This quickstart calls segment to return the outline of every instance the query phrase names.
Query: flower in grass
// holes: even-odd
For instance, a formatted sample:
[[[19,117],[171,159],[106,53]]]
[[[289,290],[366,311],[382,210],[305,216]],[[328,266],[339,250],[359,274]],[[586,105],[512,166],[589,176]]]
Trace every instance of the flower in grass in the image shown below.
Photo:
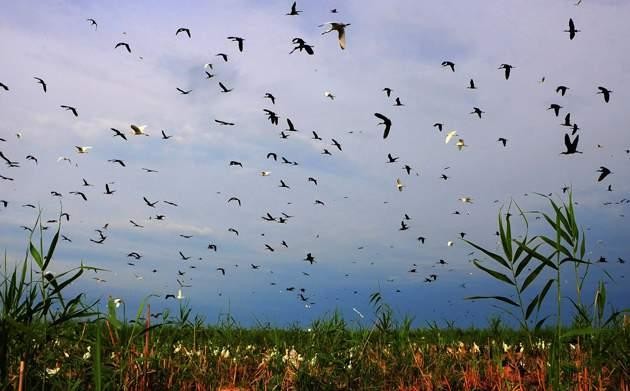
[[[83,356],[83,360],[89,360],[91,357],[91,346],[88,346],[86,351]]]
[[[53,376],[57,374],[60,370],[61,368],[59,367],[55,367],[57,368],[46,368],[45,370],[47,375],[49,376]]]

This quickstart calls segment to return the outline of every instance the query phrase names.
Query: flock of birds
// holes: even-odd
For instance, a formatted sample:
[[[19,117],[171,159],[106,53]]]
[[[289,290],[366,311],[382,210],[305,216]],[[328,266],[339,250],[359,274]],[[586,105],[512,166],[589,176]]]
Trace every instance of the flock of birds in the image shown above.
[[[565,150],[559,153],[564,155],[581,154],[579,149],[580,128],[569,112],[565,112],[563,125],[567,130],[564,136]],[[18,180],[13,173],[23,163],[10,153],[10,142],[8,138],[0,138],[0,156],[8,170],[0,174],[1,184]],[[147,125],[130,124],[128,129],[111,128],[111,136],[125,143],[132,137],[150,137]],[[141,197],[145,207],[155,213],[149,219],[159,221],[167,219],[165,212],[156,208],[163,206],[176,209],[180,205],[174,201],[152,199],[146,195]],[[334,21],[317,26],[324,29],[321,34],[335,33],[340,50],[347,50],[346,31],[352,24]],[[460,152],[469,146],[455,130],[446,131],[443,122],[437,122],[432,125],[437,132],[445,132],[445,145],[455,139],[455,146]],[[267,91],[262,98],[271,105],[262,111],[273,127],[281,126],[280,115],[272,109],[276,104],[276,95]],[[185,297],[183,290],[191,286],[186,277],[187,271],[179,270],[175,279],[179,285],[177,292],[163,293],[165,299],[181,299]],[[387,139],[392,132],[396,132],[396,124],[386,115],[375,111],[375,126],[382,126],[382,138]],[[315,55],[314,45],[310,44],[300,37],[295,37],[289,41],[294,46],[288,54],[303,53],[309,56]],[[305,287],[285,286],[284,291],[296,292],[296,298],[308,307],[316,303],[313,296]],[[87,202],[95,185],[82,178],[79,183],[83,190],[67,191],[68,194]],[[297,218],[285,212],[276,215],[266,212],[260,218],[267,223],[287,224]],[[88,240],[96,245],[104,245],[109,235],[109,223],[94,230],[95,235]],[[338,136],[322,147],[322,155],[345,152]],[[287,127],[279,132],[280,141],[288,139],[294,134],[300,131],[288,116],[285,120]],[[266,154],[267,159],[290,166],[300,166],[298,162],[272,152]],[[607,104],[614,98],[613,91],[604,86],[596,86],[593,91],[602,96],[602,104]],[[246,38],[228,35],[227,39],[235,43],[238,53],[246,53]],[[503,63],[497,68],[508,82],[512,73],[518,70],[514,65]],[[405,107],[400,97],[393,97],[393,88],[385,87],[381,90],[387,98],[392,98],[394,107]],[[177,27],[174,35],[179,39],[193,39],[193,33],[188,27]],[[131,251],[126,255],[129,266],[134,266],[144,257],[140,251]],[[133,54],[133,43],[120,41],[114,44],[113,49]],[[287,241],[283,240],[278,244],[264,243],[264,250],[274,253],[279,248],[289,248]],[[599,175],[593,179],[600,183],[614,172],[602,165],[597,171]],[[317,256],[313,251],[304,250],[303,262],[313,265],[317,263]],[[74,118],[80,117],[79,107],[63,104],[58,107],[65,110]],[[571,41],[581,32],[569,18],[567,32]],[[213,64],[205,63],[203,69],[206,79],[216,78]],[[411,217],[405,213],[397,230],[404,231],[409,230]],[[297,18],[303,11],[298,8],[297,2],[293,2],[286,15]],[[438,272],[431,271],[426,273],[424,280],[428,285],[438,280]],[[11,94],[10,81],[0,81],[0,94]],[[547,108],[558,118],[565,107],[555,103]],[[76,154],[89,154],[93,147],[86,145],[75,145]],[[440,65],[450,72],[456,72],[456,63],[445,59]],[[45,95],[48,91],[48,84],[42,77],[33,77]],[[481,107],[473,107],[470,112],[471,116],[482,119],[485,112]],[[243,168],[243,161],[232,160],[226,163],[230,170]],[[560,100],[571,88],[567,86],[559,85],[555,90]],[[221,243],[211,241],[206,248],[213,253],[220,252]],[[104,195],[111,196],[116,192],[111,182],[103,185]],[[228,94],[234,90],[219,80],[218,85],[221,94]],[[243,204],[239,197],[231,196],[225,203],[239,207]],[[395,189],[401,192],[407,187],[400,177],[394,180]],[[223,276],[230,275],[230,270],[224,265],[216,266],[216,272]],[[186,250],[178,250],[180,261],[192,261],[194,256],[186,255]],[[400,157],[388,153],[386,164],[399,164]],[[285,179],[279,179],[278,189],[286,191],[292,187]],[[218,119],[213,119],[217,126],[236,126],[234,122]],[[142,229],[146,223],[128,219],[129,225],[135,229]],[[217,60],[228,63],[231,55],[227,53],[216,53]],[[1,199],[0,208],[11,208],[16,201]],[[165,142],[169,142],[173,135],[161,130],[159,137]],[[127,162],[120,159],[108,159],[111,164],[127,167]],[[190,95],[194,90],[175,87],[180,95]],[[473,204],[473,199],[467,195],[458,199],[463,204]],[[99,26],[96,19],[91,18],[86,20],[96,32]],[[479,88],[474,79],[470,79],[466,89],[475,90]],[[401,169],[409,176],[414,170],[409,164],[404,164]],[[313,141],[324,142],[323,138],[315,131],[311,131]],[[61,156],[57,161],[76,164],[71,157]],[[38,158],[32,153],[24,158],[38,165]],[[17,203],[16,207],[37,208],[33,203]],[[509,139],[501,137],[496,140],[503,147],[507,147]],[[333,102],[336,95],[326,90],[323,96]],[[307,177],[307,182],[317,187],[319,178]],[[65,212],[59,217],[67,222],[71,221],[71,213]],[[414,263],[407,273],[419,273],[420,267]],[[230,226],[227,230],[237,238],[240,230]],[[313,204],[318,207],[325,207],[327,203],[317,198]],[[63,192],[50,190],[51,197],[64,197]],[[257,270],[265,265],[250,262],[251,270]],[[443,267],[449,263],[442,258],[436,262],[437,267]],[[271,177],[271,171],[260,171],[260,177]],[[417,240],[419,245],[425,244],[426,236],[418,236]],[[63,233],[61,237],[64,242],[73,242],[69,236]],[[155,169],[143,168],[146,173],[159,173]],[[189,239],[194,235],[181,233],[180,238]],[[95,281],[106,282],[105,278],[96,275]],[[15,135],[18,142],[24,136],[19,132]],[[59,222],[55,219],[46,221],[45,225]],[[621,199],[620,204],[630,203],[630,199]],[[448,180],[446,173],[442,173],[441,179]],[[459,232],[460,237],[464,239],[466,232]],[[134,272],[136,279],[145,278]],[[196,269],[196,265],[190,263],[189,268]],[[339,14],[334,8],[330,14]],[[32,230],[25,224],[22,229]],[[156,274],[159,269],[155,268],[151,271]],[[303,276],[309,276],[309,272],[304,271]],[[446,246],[452,246],[453,242],[449,241]],[[543,76],[539,83],[546,82]],[[625,263],[620,257],[618,263]],[[598,261],[607,262],[603,257]],[[608,192],[613,190],[608,184]],[[564,186],[563,193],[569,189]]]

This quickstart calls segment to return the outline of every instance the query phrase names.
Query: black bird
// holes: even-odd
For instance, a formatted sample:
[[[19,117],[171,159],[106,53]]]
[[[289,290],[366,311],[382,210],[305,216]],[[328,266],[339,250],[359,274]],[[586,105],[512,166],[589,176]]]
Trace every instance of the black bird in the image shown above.
[[[577,124],[578,123],[573,123],[573,126],[572,135],[576,135],[574,134],[580,129]]]
[[[564,123],[560,125],[563,125],[561,126],[572,127],[573,125],[571,123],[570,115],[572,114],[568,113],[565,116]]]
[[[162,139],[167,140],[172,137],[172,135],[168,136],[166,134],[164,130],[161,131],[162,137]]]
[[[221,267],[217,267],[216,270],[221,272],[223,274],[221,275],[225,275],[225,269]]]
[[[549,110],[553,110],[557,118],[559,115],[559,110],[563,107],[557,104],[550,104],[549,108],[546,109]]]
[[[214,121],[219,124],[225,126],[234,126],[235,124],[235,123],[219,120],[215,119]]]
[[[27,160],[31,160],[35,162],[37,166],[38,163],[38,159],[35,156],[31,155],[27,155],[26,158]]]
[[[313,135],[312,139],[314,140],[318,140],[320,141],[322,140],[315,131],[312,131]]]
[[[266,215],[267,216],[262,216],[261,218],[266,221],[274,221],[276,220],[268,211]]]
[[[383,121],[378,124],[379,125],[384,125],[385,127],[383,135],[383,139],[385,139],[388,137],[391,127],[392,123],[391,120],[382,114],[378,113],[374,113],[374,116],[378,118]]]
[[[325,203],[323,201],[319,200],[315,200],[314,203],[316,205],[320,205],[325,206]]]
[[[215,251],[215,252],[217,251],[217,247],[216,244],[209,243],[211,244],[208,245],[208,249],[211,250]]]
[[[564,32],[568,32],[569,34],[570,40],[574,40],[573,39],[578,31],[579,32],[581,31],[576,29],[573,21],[571,17],[569,20],[569,28],[568,30],[564,30]]]
[[[120,164],[122,167],[126,167],[126,165],[125,165],[124,161],[123,161],[119,159],[109,159],[108,162]]]
[[[47,85],[44,80],[38,77],[34,77],[42,87],[44,92],[46,93],[47,91]]]
[[[90,18],[89,18],[85,20],[91,23],[89,24],[92,25],[96,28],[94,29],[97,30],[98,25],[96,21],[94,19]]]
[[[122,46],[122,47],[126,48],[126,49],[130,54],[131,52],[131,50],[129,44],[125,42],[120,42],[115,45],[115,49]]]
[[[238,204],[240,208],[241,204],[241,200],[239,198],[235,197],[232,197],[228,199],[227,202],[228,203],[232,201],[236,201]]]
[[[440,133],[441,131],[442,133],[443,125],[442,123],[435,123],[434,122],[433,127],[437,127]]]
[[[412,168],[408,165],[404,165],[403,168],[407,173],[409,176]]]
[[[105,186],[106,190],[104,194],[109,195],[114,194],[115,192],[115,190],[112,190],[110,189],[108,184],[106,182]]]
[[[251,268],[255,270],[260,268],[260,265],[256,265],[252,263],[251,265],[250,263]]]
[[[311,45],[306,44],[306,42],[301,38],[295,38],[291,41],[295,46],[291,52],[288,54],[292,54],[295,50],[299,50],[300,51],[305,50],[308,55],[314,55],[314,53],[313,46]]]
[[[70,239],[66,236],[62,234],[61,235],[63,241],[67,241],[71,243],[72,243],[72,240]]]
[[[295,1],[294,1],[291,7],[291,8],[290,12],[285,15],[294,16],[300,15],[298,14],[302,12],[301,10],[297,10],[297,6]]]
[[[283,180],[280,180],[281,185],[280,183],[279,187],[284,188],[290,189],[291,188],[287,185],[286,184]]]
[[[446,180],[449,178],[447,175],[443,174],[441,175],[441,179]]]
[[[266,244],[265,243],[265,248],[270,251],[273,252],[275,251],[270,245]]]
[[[401,228],[398,229],[401,231],[408,230],[409,228],[409,227],[404,221],[403,219],[401,222]]]
[[[596,93],[599,94],[603,94],[605,103],[608,103],[610,98],[610,93],[614,92],[606,88],[601,86],[598,87],[599,92]]]
[[[334,139],[332,139],[330,140],[334,143],[330,144],[338,148],[340,152],[341,150],[342,152],[341,144]]]
[[[265,93],[264,99],[265,98],[267,98],[271,100],[272,104],[276,105],[275,104],[275,97],[270,93]]]
[[[316,185],[318,184],[317,180],[315,178],[311,177],[310,176],[307,180],[308,182],[312,182]]]
[[[176,90],[180,92],[181,94],[186,95],[192,92],[194,90],[190,89],[192,90],[184,90],[180,88],[177,87]]]
[[[62,194],[56,191],[52,191],[49,193],[53,196],[60,197],[62,197]]]
[[[274,161],[277,161],[277,154],[272,152],[268,153],[266,157],[267,159],[272,158],[273,158]]]
[[[150,202],[147,198],[143,196],[143,199],[146,204],[150,207],[155,208],[155,206],[159,201],[159,200],[154,202]]]
[[[67,111],[71,111],[74,116],[77,117],[78,117],[78,113],[75,107],[65,105],[61,105],[60,107],[66,109]]]
[[[560,93],[563,96],[565,96],[566,91],[569,89],[568,87],[564,86],[561,85],[556,88],[556,93]]]
[[[570,140],[570,136],[567,134],[565,134],[564,140],[565,148],[566,146],[566,151],[561,153],[566,155],[578,153],[583,153],[579,151],[577,151],[577,148],[579,140],[579,135],[577,135],[573,141]]]
[[[399,158],[400,157],[395,157],[390,154],[392,153],[388,153],[387,158],[388,156],[388,160],[387,163],[395,163]]]
[[[477,114],[479,118],[482,118],[482,113],[486,113],[477,107],[474,107],[472,112],[469,113],[472,114]]]
[[[138,224],[132,220],[129,220],[129,221],[134,227],[139,228],[144,228],[144,226]]]
[[[600,172],[600,176],[599,176],[597,181],[600,182],[610,174],[612,173],[609,169],[603,166],[600,166],[600,169],[596,171],[599,172]]]
[[[127,257],[131,257],[137,260],[141,259],[142,257],[143,256],[136,252],[132,252],[128,254]]]
[[[505,79],[508,80],[511,72],[511,69],[514,68],[512,65],[506,64],[501,64],[499,68],[497,69],[504,69],[505,71]]]
[[[470,79],[469,84],[468,89],[476,89],[476,87],[473,79]]]
[[[72,191],[68,193],[71,194],[82,196],[81,197],[85,200],[83,201],[87,201],[87,197],[86,196],[83,192],[76,191]]]
[[[286,120],[288,125],[288,129],[285,129],[285,131],[292,131],[294,132],[299,131],[295,129],[294,125],[290,119],[288,117]]]
[[[278,125],[279,118],[276,113],[272,111],[267,109],[263,109],[263,110],[266,114],[268,118],[273,125]]]
[[[235,161],[230,161],[229,166],[241,166],[239,167],[243,168],[243,166],[241,162]]]
[[[502,143],[504,147],[506,147],[507,139],[502,137],[498,139],[497,142],[501,142]]]
[[[288,248],[288,244],[286,243],[287,242],[283,240],[281,244],[286,248]]]
[[[224,53],[219,53],[215,55],[218,56],[219,56],[223,58],[224,62],[228,62],[228,55]]]
[[[207,71],[204,71],[204,72],[206,75],[206,79],[210,79],[214,77],[215,75],[216,74],[212,74]]]
[[[311,265],[315,262],[315,258],[313,257],[311,253],[307,253],[307,254],[304,260],[305,261],[309,262]]]
[[[227,37],[227,39],[228,39],[238,43],[238,46],[239,52],[243,52],[243,44],[244,38],[234,36]]]
[[[232,232],[233,233],[237,235],[235,236],[239,236],[239,232],[235,229],[234,228],[230,228],[229,227],[228,232]]]
[[[165,296],[165,300],[168,300],[170,298],[176,299],[176,296],[173,294],[168,294]]]
[[[450,67],[453,73],[454,71],[455,73],[455,64],[451,61],[444,61],[440,64],[444,67]]]
[[[187,260],[191,258],[191,256],[186,256],[181,252],[183,251],[179,251],[179,254],[182,259],[183,260]]]
[[[142,168],[142,170],[148,173],[157,173],[158,171],[154,169],[144,168]]]
[[[179,33],[184,32],[189,36],[187,37],[191,38],[191,34],[189,29],[187,28],[179,27],[176,32],[176,37]]]
[[[0,175],[0,179],[4,180],[13,181],[14,179],[14,178],[3,176],[5,175]]]
[[[398,96],[395,100],[395,102],[394,106],[404,106],[404,104],[402,104],[399,97]]]
[[[222,90],[223,93],[227,93],[232,91],[234,89],[229,89],[221,82],[219,82],[219,85]]]
[[[386,92],[387,97],[390,97],[391,95],[392,89],[387,87],[384,87],[382,91]]]
[[[332,155],[330,151],[327,150],[329,149],[324,148],[322,152],[322,154],[327,155]]]
[[[1,81],[0,84],[0,88],[4,89],[5,91],[9,91],[9,90],[8,86],[4,84]]]
[[[115,133],[113,136],[114,137],[118,137],[116,136],[123,138],[121,139],[127,140],[127,139],[126,135],[117,129],[113,128],[109,128]]]

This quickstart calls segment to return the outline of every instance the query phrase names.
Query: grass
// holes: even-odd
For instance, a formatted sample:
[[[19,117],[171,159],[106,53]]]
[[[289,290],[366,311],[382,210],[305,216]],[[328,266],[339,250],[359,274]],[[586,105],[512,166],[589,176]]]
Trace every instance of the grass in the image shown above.
[[[41,226],[37,220],[33,232],[39,232],[38,245],[34,244],[32,235],[23,261],[10,268],[6,255],[0,286],[0,390],[235,390],[528,390],[532,389],[551,390],[628,390],[630,386],[630,323],[624,312],[607,306],[605,284],[600,281],[591,302],[583,297],[583,288],[591,263],[584,258],[586,237],[577,225],[570,195],[567,203],[559,204],[549,198],[552,215],[541,212],[523,212],[516,204],[525,234],[513,237],[510,207],[505,215],[500,210],[498,225],[503,254],[494,253],[468,241],[486,256],[487,260],[475,260],[474,264],[489,276],[513,287],[515,299],[503,296],[475,296],[470,299],[490,299],[506,306],[504,311],[518,320],[518,329],[505,327],[500,317],[492,318],[485,329],[461,329],[452,324],[441,327],[434,323],[423,329],[412,329],[410,317],[398,321],[378,291],[370,297],[375,320],[370,327],[353,328],[336,312],[316,321],[308,328],[241,327],[229,315],[216,325],[208,325],[199,317],[191,318],[191,308],[182,300],[176,316],[165,315],[156,323],[152,323],[149,296],[141,303],[133,319],[126,319],[125,304],[110,298],[104,313],[97,310],[98,302],[87,302],[83,294],[67,299],[63,292],[87,270],[98,270],[84,265],[53,276],[48,270],[59,235],[59,228],[45,250]],[[561,323],[563,293],[558,282],[567,269],[575,275],[576,294],[571,302],[575,320],[569,326]],[[538,214],[553,228],[554,238],[538,235],[529,237],[527,215]],[[554,299],[557,305],[554,314],[541,314],[542,302]],[[544,284],[532,284],[537,278],[545,278]],[[531,287],[543,285],[536,293]]]

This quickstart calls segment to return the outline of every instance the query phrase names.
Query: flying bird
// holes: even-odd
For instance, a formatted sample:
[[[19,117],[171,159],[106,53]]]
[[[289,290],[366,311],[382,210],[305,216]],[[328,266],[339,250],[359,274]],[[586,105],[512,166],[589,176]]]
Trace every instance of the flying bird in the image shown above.
[[[264,99],[265,98],[270,99],[273,105],[274,103],[275,105],[275,96],[270,93],[265,93]]]
[[[566,91],[570,88],[565,86],[561,85],[556,88],[556,93],[560,93],[563,96],[565,96]]]
[[[243,46],[244,38],[234,36],[227,37],[227,39],[228,39],[238,43],[238,46],[239,52],[243,52]]]
[[[294,16],[300,15],[298,14],[302,12],[302,10],[297,10],[297,6],[295,1],[294,1],[291,7],[291,8],[290,12],[285,15]]]
[[[125,42],[120,42],[115,45],[115,49],[120,47],[124,47],[130,54],[131,52],[131,50],[129,44]]]
[[[90,25],[94,26],[94,27],[96,31],[98,26],[97,22],[93,19],[91,18],[87,18],[89,19],[86,19],[86,21],[90,22]]]
[[[44,80],[38,77],[34,77],[35,80],[36,78],[38,85],[39,83],[42,87],[45,94],[47,91],[47,85]]]
[[[143,195],[143,199],[146,204],[150,207],[155,208],[155,205],[160,201],[151,202],[145,197]]]
[[[113,128],[110,128],[114,133],[113,137],[120,137],[126,141],[127,139],[126,135],[117,129]]]
[[[325,91],[324,94],[324,96],[330,98],[332,100],[336,99],[335,98],[335,96],[329,91]]]
[[[71,111],[72,113],[75,117],[78,117],[78,113],[75,107],[64,105],[59,106],[62,108],[63,108],[68,111]]]
[[[184,90],[178,87],[175,89],[180,92],[182,95],[186,95],[192,92],[194,90],[190,89],[192,90]]]
[[[550,104],[550,106],[546,109],[549,110],[553,110],[557,118],[559,115],[559,110],[563,107],[557,104]]]
[[[470,79],[469,84],[468,89],[477,89],[476,87],[473,79]]]
[[[455,73],[455,63],[454,63],[451,61],[444,61],[440,64],[444,67],[450,67],[453,73],[454,71]]]
[[[229,89],[221,82],[219,82],[219,85],[222,90],[223,93],[227,93],[232,91],[234,89]]]
[[[115,163],[116,163],[122,166],[122,167],[126,167],[126,166],[125,162],[119,159],[109,159],[108,162]]]
[[[228,55],[224,53],[219,53],[214,56],[219,56],[223,58],[224,62],[228,62]]]
[[[388,137],[391,127],[392,123],[391,120],[382,114],[378,113],[374,113],[374,116],[378,118],[384,122],[382,122],[377,125],[383,125],[385,126],[383,135],[383,139],[385,139]]]
[[[228,203],[232,201],[236,201],[238,204],[240,208],[241,204],[241,200],[239,198],[235,197],[232,197],[228,199],[227,202]]]
[[[301,52],[303,49],[309,55],[314,55],[313,45],[309,45],[301,38],[294,38],[293,37],[292,42],[295,46],[291,52],[288,53],[291,54],[296,50],[298,50]]]
[[[448,144],[449,142],[452,138],[453,137],[457,135],[457,132],[455,130],[451,130],[453,131],[448,132],[446,137],[445,140],[445,144]]]
[[[5,91],[9,91],[9,89],[7,85],[1,82],[0,83],[0,88],[4,89]]]
[[[497,142],[501,142],[502,143],[504,147],[506,147],[507,139],[502,137],[501,137],[499,138],[498,138]]]
[[[76,149],[79,154],[83,154],[88,153],[91,148],[92,150],[92,147],[90,146],[75,146]]]
[[[601,168],[596,171],[600,173],[600,175],[597,180],[599,182],[600,182],[604,179],[610,174],[612,173],[609,169],[603,166],[601,166],[599,167]]]
[[[404,185],[403,185],[402,181],[398,178],[396,181],[396,188],[400,191],[398,192],[402,192],[403,190]]]
[[[351,24],[347,24],[339,22],[328,22],[317,27],[328,26],[328,30],[321,33],[323,35],[329,33],[333,31],[338,31],[338,39],[341,50],[345,49],[346,44],[345,35],[345,28]]]
[[[434,122],[433,127],[435,127],[440,131],[438,132],[442,132],[443,128],[443,124],[441,123],[435,123]]]
[[[402,104],[400,98],[398,97],[396,97],[395,101],[394,106],[404,106],[404,104]]]
[[[85,201],[87,201],[87,197],[86,196],[83,192],[76,191],[72,191],[68,193],[71,194],[72,194],[80,196]]]
[[[568,30],[564,30],[564,32],[568,32],[569,34],[570,40],[573,40],[577,32],[580,32],[580,30],[577,30],[573,21],[571,17],[569,20],[569,28]]]
[[[610,93],[614,92],[602,86],[599,86],[598,88],[599,92],[596,93],[599,94],[603,94],[604,100],[607,104],[609,101],[610,97]]]
[[[176,37],[180,32],[181,34],[183,32],[187,34],[190,39],[191,37],[190,29],[181,27],[176,30]]]
[[[171,138],[172,137],[174,136],[170,135],[167,135],[164,130],[161,130],[162,138],[163,140],[167,140]]]
[[[513,68],[515,68],[511,65],[507,64],[501,64],[499,68],[497,69],[504,69],[505,79],[508,80],[510,76],[511,70]]]
[[[470,112],[470,114],[474,114],[478,115],[479,118],[482,118],[482,113],[486,113],[479,108],[478,107],[474,107],[472,112]]]
[[[138,136],[139,135],[143,135],[148,136],[148,134],[144,132],[144,130],[147,126],[145,125],[139,126],[132,124],[130,126],[132,130],[134,135]]]
[[[225,126],[234,126],[235,124],[236,123],[224,121],[215,119],[214,121],[219,124]]]

